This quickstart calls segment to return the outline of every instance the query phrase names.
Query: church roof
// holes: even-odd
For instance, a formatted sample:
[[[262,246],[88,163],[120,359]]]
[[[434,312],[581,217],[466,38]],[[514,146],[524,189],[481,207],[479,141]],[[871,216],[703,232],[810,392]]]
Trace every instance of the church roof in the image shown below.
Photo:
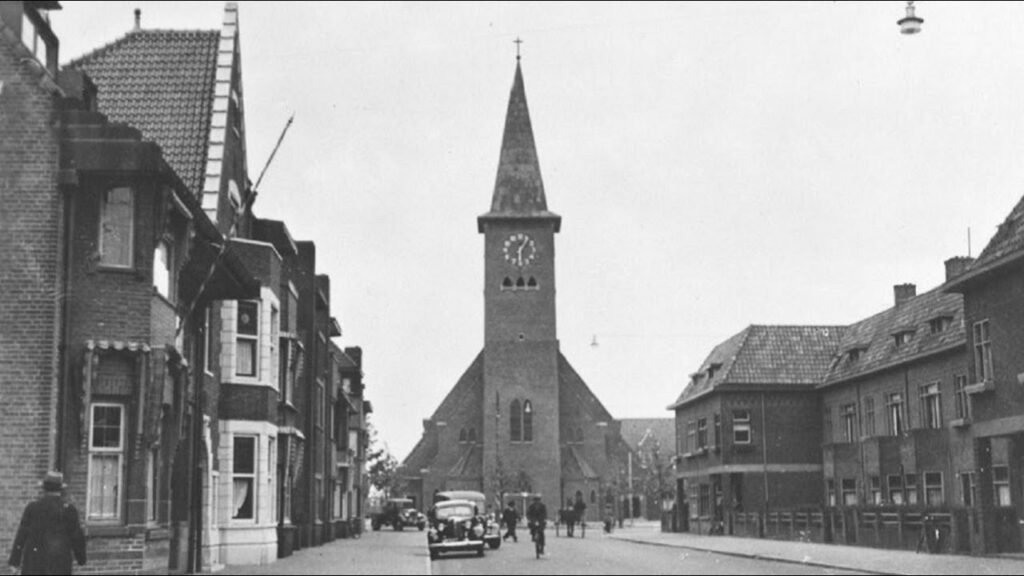
[[[471,444],[464,449],[457,462],[448,472],[448,477],[478,477],[482,475],[482,450],[475,444]]]
[[[684,389],[678,399],[668,409],[673,410],[722,386],[781,386],[797,388],[810,388],[822,382],[838,350],[845,328],[840,326],[776,326],[752,325],[715,347]]]
[[[620,433],[624,441],[634,450],[649,448],[656,443],[662,451],[668,450],[674,451],[675,441],[675,418],[648,418],[646,419],[620,419]]]
[[[527,105],[521,67],[517,61],[513,86],[510,94],[495,186],[490,211],[478,218],[481,233],[486,220],[522,219],[543,219],[554,220],[556,232],[560,225],[560,216],[548,211],[531,122]]]
[[[600,477],[578,449],[574,446],[566,446],[562,451],[562,474],[567,478],[573,478],[596,479]]]
[[[97,101],[99,110],[115,122],[127,123],[140,130],[146,139],[155,141],[162,149],[166,160],[194,194],[200,194],[206,165],[206,154],[211,119],[220,31],[136,30],[107,45],[70,62],[67,67],[84,70],[98,87]]]

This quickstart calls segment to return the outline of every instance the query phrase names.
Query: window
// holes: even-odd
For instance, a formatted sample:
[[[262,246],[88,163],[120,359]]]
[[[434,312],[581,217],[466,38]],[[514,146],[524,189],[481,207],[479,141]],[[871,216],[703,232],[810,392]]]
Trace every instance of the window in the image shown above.
[[[942,427],[940,386],[938,382],[925,385],[920,387],[922,427],[932,429],[938,429]]]
[[[961,472],[961,489],[962,503],[967,507],[972,507],[976,501],[976,478],[974,472]]]
[[[973,325],[973,338],[976,382],[983,382],[991,380],[993,376],[992,371],[992,362],[989,324],[989,320],[984,320]]]
[[[258,375],[258,365],[259,303],[251,301],[240,301],[237,305],[238,311],[237,324],[236,375],[254,377]]]
[[[847,443],[852,443],[857,439],[856,432],[856,404],[851,403],[842,406],[841,410],[843,441]]]
[[[459,434],[459,443],[462,444],[467,442],[467,431],[465,428],[461,428]]]
[[[235,436],[233,440],[233,495],[232,518],[239,520],[254,520],[256,508],[256,472],[257,438],[250,436]]]
[[[710,511],[710,488],[709,484],[699,484],[698,513],[699,516],[707,516]]]
[[[837,500],[835,486],[835,480],[830,478],[826,480],[826,495],[828,506],[833,507],[837,506]]]
[[[315,413],[315,426],[323,430],[324,420],[325,403],[324,396],[324,388],[323,383],[318,381],[316,384],[316,396],[315,401],[316,403],[313,409]]]
[[[522,426],[523,430],[523,442],[533,442],[533,429],[532,424],[533,420],[532,405],[530,401],[526,400],[523,404],[523,422]]]
[[[323,487],[324,483],[322,475],[317,474],[315,478],[315,484],[314,489],[315,491],[314,498],[315,518],[317,522],[321,522],[323,518],[324,496]]]
[[[172,277],[172,264],[171,247],[166,241],[162,240],[157,243],[154,255],[153,264],[153,284],[158,293],[168,300],[172,300],[172,290],[173,286]]]
[[[103,193],[101,205],[101,216],[99,242],[100,264],[105,266],[124,267],[131,267],[133,263],[132,253],[133,249],[134,213],[133,195],[131,189],[124,187],[110,189]]]
[[[913,337],[914,333],[915,332],[908,330],[897,333],[893,335],[894,339],[895,346],[899,348],[907,344],[909,344]]]
[[[924,472],[925,504],[929,506],[939,506],[943,504],[944,498],[942,472]]]
[[[124,406],[119,404],[101,403],[93,403],[91,410],[89,469],[88,474],[87,519],[95,521],[114,521],[120,519],[120,503],[122,495],[122,474],[124,451]]]
[[[591,490],[590,497],[590,503],[592,504],[596,503],[596,492],[593,490]]]
[[[918,491],[917,474],[905,474],[904,479],[906,503],[909,505],[918,505]]]
[[[971,414],[970,398],[966,391],[967,380],[966,376],[959,375],[954,378],[954,392],[956,412],[956,417],[959,419],[970,420]]]
[[[899,475],[891,475],[887,477],[889,497],[892,504],[901,505],[905,503],[903,487],[903,478]]]
[[[531,276],[528,281],[527,284],[527,288],[532,289],[538,289],[538,285],[537,281],[535,277]]]
[[[871,504],[878,505],[883,504],[881,481],[879,476],[872,476],[869,478],[870,486],[870,492]]]
[[[270,315],[269,330],[270,334],[269,341],[269,357],[272,363],[277,357],[278,341],[279,333],[280,315],[277,306],[271,304]]]
[[[477,433],[475,428],[470,428],[469,431],[468,438],[468,442],[474,444],[477,442]]]
[[[832,410],[830,406],[826,406],[823,411],[823,437],[826,443],[830,443],[834,441],[833,431]]]
[[[1009,466],[992,466],[992,472],[995,506],[1006,507],[1012,506],[1009,470]]]
[[[149,450],[149,464],[147,472],[147,477],[148,499],[149,503],[148,518],[149,522],[154,523],[159,522],[159,510],[160,506],[159,501],[160,457],[159,446],[156,446]]]
[[[700,418],[697,423],[697,446],[699,449],[703,449],[707,447],[707,423],[706,418]]]
[[[521,405],[518,399],[512,401],[510,411],[511,415],[510,420],[510,430],[511,442],[517,442],[522,441],[522,412]]]
[[[848,362],[853,363],[857,362],[861,357],[863,352],[863,348],[853,348],[848,351]]]
[[[502,282],[502,290],[513,289],[513,282],[510,277],[505,277]]]
[[[204,371],[207,373],[212,373],[212,365],[211,361],[213,354],[212,344],[213,340],[211,336],[211,306],[206,307],[204,311],[203,344],[203,350],[204,354],[203,363]]]
[[[856,489],[856,480],[851,478],[841,479],[842,497],[844,507],[845,506],[856,506],[858,503],[858,499]]]
[[[750,412],[747,410],[735,410],[732,415],[733,425],[733,444],[750,444],[752,440],[752,433],[750,419]]]
[[[691,452],[695,451],[697,447],[696,436],[696,422],[691,420],[687,424],[687,441],[686,448],[687,452]]]
[[[277,469],[276,463],[277,461],[277,439],[274,437],[268,437],[267,459],[268,485],[267,493],[269,498],[269,503],[268,507],[270,515],[270,522],[276,524],[277,520],[277,491],[275,483],[276,474],[274,473]]]
[[[892,393],[887,396],[887,415],[888,435],[893,436],[897,436],[903,434],[905,430],[903,406],[903,401],[901,393]]]
[[[941,316],[933,319],[929,322],[931,333],[936,334],[944,332],[952,325],[953,318],[950,316]]]
[[[875,436],[876,432],[875,427],[875,406],[873,397],[867,397],[863,399],[864,409],[864,419],[863,423],[864,429],[864,435],[870,437]]]
[[[714,434],[714,446],[717,450],[721,448],[721,419],[720,414],[716,413],[713,418],[713,422],[714,428],[713,432]]]

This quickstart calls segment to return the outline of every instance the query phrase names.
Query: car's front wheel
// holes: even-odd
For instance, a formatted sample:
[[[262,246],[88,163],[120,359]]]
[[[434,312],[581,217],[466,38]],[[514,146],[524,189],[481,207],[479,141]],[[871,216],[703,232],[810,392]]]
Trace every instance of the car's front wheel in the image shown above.
[[[491,549],[494,550],[498,549],[500,547],[501,541],[500,539],[492,539],[488,544]]]
[[[381,529],[381,525],[378,521],[374,520],[371,524],[372,526],[372,530],[374,531],[378,531]]]

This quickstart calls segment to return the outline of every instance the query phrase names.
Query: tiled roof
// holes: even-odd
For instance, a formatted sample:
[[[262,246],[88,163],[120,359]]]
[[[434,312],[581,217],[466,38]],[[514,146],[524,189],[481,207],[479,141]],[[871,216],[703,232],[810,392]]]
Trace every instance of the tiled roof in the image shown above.
[[[859,376],[966,343],[963,322],[963,297],[959,294],[945,294],[938,288],[911,298],[900,305],[893,307],[848,327],[841,341],[839,352],[824,381],[825,385]],[[949,317],[947,329],[937,333],[932,332],[931,322],[942,317]],[[895,335],[902,331],[913,332],[908,342],[897,346]],[[851,358],[851,350],[859,349],[857,358]]]
[[[970,268],[969,272],[979,271],[995,264],[1004,258],[1024,251],[1024,196],[1018,203],[1000,226],[995,234]]]
[[[774,326],[752,325],[715,347],[677,399],[669,408],[672,409],[722,385],[759,385],[809,387],[819,384],[824,378],[834,356],[845,328],[840,326]]]
[[[623,439],[633,450],[637,450],[642,441],[645,447],[648,447],[648,443],[655,442],[664,450],[674,451],[675,441],[675,418],[652,418],[650,419],[623,419],[619,421],[621,426],[620,433]]]
[[[168,162],[194,194],[201,194],[206,162],[206,150],[211,118],[219,35],[217,31],[137,30],[110,44],[70,62],[67,66],[84,70],[98,87],[98,108],[113,121],[127,123],[139,129],[146,139],[153,140],[160,145]]]

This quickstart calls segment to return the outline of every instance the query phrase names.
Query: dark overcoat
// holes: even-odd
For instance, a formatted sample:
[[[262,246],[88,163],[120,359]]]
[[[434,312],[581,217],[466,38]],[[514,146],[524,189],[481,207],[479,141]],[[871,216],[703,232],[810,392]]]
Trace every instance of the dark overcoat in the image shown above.
[[[10,565],[21,568],[23,574],[72,574],[72,556],[82,566],[86,561],[85,537],[80,526],[78,512],[74,506],[64,501],[60,495],[48,494],[26,506],[15,539],[9,560]]]

